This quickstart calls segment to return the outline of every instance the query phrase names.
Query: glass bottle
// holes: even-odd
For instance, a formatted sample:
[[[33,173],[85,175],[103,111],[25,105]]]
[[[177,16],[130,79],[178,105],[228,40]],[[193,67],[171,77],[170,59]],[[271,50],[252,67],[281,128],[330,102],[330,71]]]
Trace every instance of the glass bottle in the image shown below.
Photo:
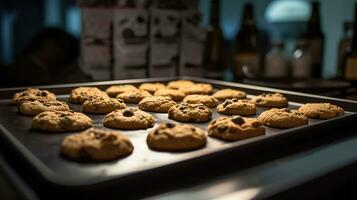
[[[311,77],[312,73],[312,62],[313,64],[312,55],[309,46],[306,40],[299,40],[296,45],[296,47],[293,53],[291,63],[292,77],[296,79],[307,79]]]
[[[265,72],[264,74],[266,78],[281,78],[288,77],[289,75],[289,68],[288,61],[285,54],[284,53],[284,43],[281,41],[277,41],[275,42],[274,42],[270,51],[269,51],[265,57]]]
[[[352,81],[357,81],[357,2],[355,5],[354,27],[353,30],[352,44],[351,48],[347,48],[345,53],[343,65],[343,71],[344,79]]]

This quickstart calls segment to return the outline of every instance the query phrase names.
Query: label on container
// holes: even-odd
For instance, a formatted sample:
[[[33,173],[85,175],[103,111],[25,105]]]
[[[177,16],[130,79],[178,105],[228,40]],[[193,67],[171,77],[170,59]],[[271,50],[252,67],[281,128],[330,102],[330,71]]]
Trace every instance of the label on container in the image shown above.
[[[345,72],[345,78],[348,80],[357,80],[357,58],[348,58],[346,63]]]

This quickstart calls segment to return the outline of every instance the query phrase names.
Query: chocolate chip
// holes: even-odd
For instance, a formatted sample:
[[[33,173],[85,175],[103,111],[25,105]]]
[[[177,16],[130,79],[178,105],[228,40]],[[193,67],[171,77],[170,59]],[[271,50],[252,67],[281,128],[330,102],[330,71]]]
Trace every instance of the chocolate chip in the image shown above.
[[[123,112],[123,116],[128,117],[130,117],[134,115],[134,113],[130,110],[126,110]]]
[[[231,100],[226,100],[223,105],[223,107],[225,107],[230,104],[233,103]]]
[[[259,98],[258,98],[254,100],[257,102],[261,102],[263,100]]]
[[[219,132],[223,132],[229,128],[226,126],[221,126],[217,128],[219,129],[218,130]]]
[[[215,120],[211,121],[211,125],[213,125],[217,122],[216,118]]]
[[[176,125],[177,124],[170,123],[166,123],[166,127],[170,128],[174,128]]]
[[[286,108],[282,109],[284,112],[291,113],[291,111]]]
[[[180,109],[178,110],[183,110],[187,108],[188,107],[182,106],[178,108]]]
[[[238,102],[238,99],[236,98],[230,99],[234,102]]]
[[[236,116],[232,118],[231,121],[236,124],[239,125],[241,125],[245,123],[245,122],[243,118],[239,116]]]
[[[43,96],[47,96],[47,92],[43,91],[42,91],[40,95]]]
[[[260,122],[256,121],[252,122],[251,125],[255,128],[256,128],[262,125]]]

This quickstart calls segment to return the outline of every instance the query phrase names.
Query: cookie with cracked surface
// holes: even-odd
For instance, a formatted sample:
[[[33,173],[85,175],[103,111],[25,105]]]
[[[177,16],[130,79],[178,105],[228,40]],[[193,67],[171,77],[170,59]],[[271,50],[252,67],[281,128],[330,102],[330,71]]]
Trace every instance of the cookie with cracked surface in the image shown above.
[[[248,100],[243,100],[234,98],[232,99],[227,99],[221,104],[217,106],[217,112],[224,114],[231,115],[239,115],[244,116],[255,115],[257,110],[255,104]]]
[[[129,84],[125,84],[121,85],[114,85],[109,87],[104,91],[111,97],[116,97],[117,95],[129,90],[134,90],[138,88],[133,85]]]
[[[184,122],[206,122],[210,120],[212,116],[212,111],[206,106],[202,104],[195,104],[181,103],[170,108],[168,112],[169,119],[173,119],[177,121]]]
[[[102,130],[93,128],[80,133],[67,136],[62,142],[60,148],[61,154],[69,158],[82,160],[81,159],[97,161],[108,161],[113,160],[124,157],[129,155],[133,152],[134,146],[127,137],[119,132]]]
[[[233,117],[221,117],[214,120],[208,125],[208,134],[209,136],[218,138],[229,141],[234,141],[246,139],[262,135],[266,134],[265,133],[265,129],[262,125],[257,119],[251,118],[244,118],[239,116],[235,116]]]
[[[162,83],[144,83],[140,85],[139,88],[140,89],[145,90],[151,93],[152,94],[154,94],[157,90],[166,88],[166,86]]]
[[[182,101],[186,95],[185,94],[183,91],[174,89],[161,89],[157,90],[154,94],[154,96],[166,96],[171,98],[172,100],[177,101]]]
[[[82,111],[87,113],[98,114],[106,114],[113,111],[117,109],[121,109],[126,108],[126,106],[123,100],[119,99],[111,98],[105,98],[101,97],[99,98],[95,98],[85,101],[82,105]]]
[[[305,104],[298,109],[299,112],[303,113],[306,117],[311,118],[328,119],[333,118],[344,115],[344,111],[343,108],[340,107],[329,103],[309,103]]]
[[[150,132],[147,137],[147,142],[148,146],[152,149],[163,151],[186,151],[198,149],[203,147],[206,145],[207,139],[205,131],[197,127],[191,125],[183,124],[161,123],[158,127]]]
[[[195,84],[195,83],[189,80],[177,80],[175,81],[171,81],[167,84],[167,88],[174,89],[178,89],[182,87],[191,86]]]
[[[122,99],[124,102],[129,103],[138,103],[143,99],[146,97],[151,96],[153,96],[150,93],[144,90],[137,89],[135,90],[129,90],[118,95],[117,98]]]
[[[25,90],[14,94],[14,95],[11,100],[11,104],[14,105],[18,105],[23,102],[26,101],[44,100],[55,101],[56,99],[56,95],[46,90],[42,90],[35,88],[28,88]]]
[[[252,102],[254,102],[257,106],[269,108],[280,108],[287,107],[288,105],[288,100],[280,93],[263,93],[263,94],[256,96],[252,98]]]
[[[138,105],[140,109],[146,111],[163,113],[167,113],[170,108],[176,104],[170,97],[160,96],[148,96],[150,97],[145,97],[144,99],[140,101]]]
[[[205,105],[210,108],[216,107],[217,106],[219,102],[215,97],[208,95],[187,95],[183,100],[183,102],[193,104],[201,103]]]
[[[79,87],[74,89],[73,89],[70,94],[69,101],[72,103],[78,104],[82,104],[87,100],[100,97],[107,98],[109,97],[105,92],[96,87]]]
[[[233,89],[221,89],[213,94],[213,96],[219,100],[232,99],[232,98],[241,99],[245,99],[246,97],[246,93],[242,91]]]
[[[277,128],[289,128],[296,127],[308,124],[308,119],[301,113],[296,110],[289,110],[285,108],[280,109],[276,108],[271,109],[263,112],[259,115],[258,119],[260,122],[266,126]]]
[[[35,130],[40,130],[50,132],[58,132],[73,131],[77,131],[85,129],[93,126],[93,121],[87,116],[83,114],[78,112],[68,111],[45,111],[35,116],[32,121],[32,128]]]
[[[33,116],[45,111],[69,111],[70,109],[66,102],[59,101],[55,100],[53,101],[40,99],[40,100],[29,101],[25,101],[18,105],[18,111],[23,114]]]
[[[189,86],[185,86],[178,88],[181,90],[187,95],[194,94],[205,94],[207,95],[212,93],[213,92],[213,88],[211,84],[203,83],[199,83]]]
[[[150,114],[136,108],[128,108],[126,109],[116,110],[106,115],[103,122],[104,126],[112,128],[121,129],[131,130],[134,129],[146,129],[154,126],[155,122],[155,118]]]

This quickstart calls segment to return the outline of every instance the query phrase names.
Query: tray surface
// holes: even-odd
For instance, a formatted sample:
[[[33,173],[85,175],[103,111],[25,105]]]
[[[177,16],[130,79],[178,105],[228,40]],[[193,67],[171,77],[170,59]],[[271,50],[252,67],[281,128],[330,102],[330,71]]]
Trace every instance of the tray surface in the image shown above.
[[[321,123],[330,123],[335,119],[325,120],[309,119],[309,125],[290,129],[279,129],[266,127],[266,133],[265,135],[245,140],[233,142],[227,142],[212,137],[208,137],[207,146],[198,150],[186,152],[160,152],[149,149],[146,143],[146,137],[149,131],[158,126],[159,122],[170,121],[176,123],[181,123],[168,119],[168,113],[154,113],[150,112],[156,119],[156,123],[154,127],[146,130],[120,130],[112,129],[120,132],[128,136],[134,145],[134,151],[132,155],[115,161],[100,163],[83,163],[68,160],[59,155],[59,150],[60,144],[64,137],[72,134],[76,132],[56,133],[48,133],[31,130],[32,117],[18,114],[16,106],[9,106],[10,100],[0,100],[0,109],[2,113],[0,116],[0,123],[6,136],[16,142],[16,146],[21,148],[21,152],[26,153],[25,157],[31,157],[31,161],[43,172],[45,177],[51,175],[57,177],[56,181],[63,180],[62,184],[67,183],[74,185],[93,184],[110,179],[117,178],[137,172],[151,169],[182,161],[185,161],[226,149],[232,148],[264,139],[273,137],[277,135],[283,134],[295,129],[302,129],[307,128],[311,125]],[[111,129],[102,126],[102,122],[105,115],[99,115],[87,114],[95,123],[95,127],[103,129]],[[81,112],[81,105],[68,103],[68,95],[58,95],[58,99],[66,101],[72,110]],[[289,101],[289,109],[297,109],[302,104]],[[206,130],[208,123],[190,123]],[[224,115],[217,113],[214,107],[212,119],[214,119]],[[256,117],[263,111],[268,109],[257,107],[257,115],[251,117]],[[346,112],[341,118],[354,114],[350,112]],[[136,104],[126,104],[130,107],[136,107]],[[247,96],[252,98],[252,95]]]

